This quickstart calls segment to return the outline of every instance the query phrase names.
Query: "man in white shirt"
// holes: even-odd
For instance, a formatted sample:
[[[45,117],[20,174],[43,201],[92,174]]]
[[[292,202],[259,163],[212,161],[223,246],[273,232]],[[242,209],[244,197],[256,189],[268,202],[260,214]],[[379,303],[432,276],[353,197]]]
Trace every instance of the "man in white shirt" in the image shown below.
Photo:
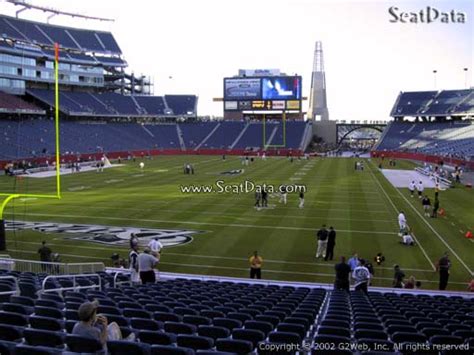
[[[403,211],[400,211],[399,215],[398,216],[398,222],[400,230],[400,236],[402,235],[402,231],[406,229],[407,225],[406,217],[405,216]]]
[[[158,237],[156,237],[150,241],[148,245],[149,248],[151,249],[152,255],[156,256],[160,254],[161,250],[163,247],[162,243],[160,242]]]
[[[422,196],[424,190],[423,181],[422,183],[421,179],[417,185],[418,196],[421,200]]]
[[[149,248],[145,248],[143,253],[139,254],[137,259],[139,268],[139,273],[142,284],[151,283],[156,283],[156,278],[154,268],[159,263],[159,259],[153,256]]]
[[[352,277],[354,279],[355,283],[355,291],[361,290],[362,291],[366,293],[368,292],[368,284],[371,277],[370,273],[366,266],[366,261],[363,259],[360,260],[360,265],[355,268],[353,272]]]
[[[412,198],[414,197],[414,193],[416,186],[415,181],[412,181],[409,185],[410,194]]]

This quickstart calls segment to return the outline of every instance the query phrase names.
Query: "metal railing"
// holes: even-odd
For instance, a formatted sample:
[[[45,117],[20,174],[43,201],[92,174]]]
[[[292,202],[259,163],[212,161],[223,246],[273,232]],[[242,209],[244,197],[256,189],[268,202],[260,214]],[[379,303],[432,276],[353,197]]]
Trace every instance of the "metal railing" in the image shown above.
[[[0,280],[2,280],[9,279],[14,281],[15,285],[15,290],[9,291],[4,291],[0,292],[0,295],[18,295],[20,291],[19,286],[18,280],[17,278],[13,276],[8,275],[6,276],[0,276]]]
[[[45,278],[42,283],[42,288],[38,293],[56,292],[71,291],[69,290],[76,291],[83,289],[97,289],[102,290],[102,280],[99,274],[72,274],[70,275],[50,275]],[[60,278],[67,278],[73,281],[73,286],[69,287],[63,287],[48,289],[45,288],[47,281],[53,279],[57,279]],[[87,285],[82,286],[77,284],[77,278],[97,278],[98,282],[97,284]]]
[[[56,275],[66,275],[80,273],[93,273],[106,270],[103,262],[80,263],[69,263],[51,262],[37,261],[18,259],[13,259],[5,257],[0,257],[0,269],[5,269],[11,271],[42,273],[46,273]]]
[[[107,274],[113,275],[113,286],[111,287],[116,287],[119,285],[123,285],[125,284],[132,285],[131,275],[131,271],[128,269],[121,268],[107,267],[106,270]],[[122,275],[127,275],[128,279],[124,281],[117,281],[118,277]]]

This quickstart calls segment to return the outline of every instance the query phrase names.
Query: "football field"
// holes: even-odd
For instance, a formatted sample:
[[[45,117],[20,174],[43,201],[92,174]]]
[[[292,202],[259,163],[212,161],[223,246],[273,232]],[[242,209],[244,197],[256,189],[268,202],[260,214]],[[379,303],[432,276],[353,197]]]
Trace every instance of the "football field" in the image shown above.
[[[264,279],[324,282],[332,283],[334,279],[334,265],[342,255],[348,257],[355,252],[361,257],[373,262],[375,271],[373,286],[392,286],[393,264],[398,264],[408,277],[412,275],[422,282],[422,288],[437,289],[438,278],[433,266],[446,250],[452,263],[449,289],[465,290],[474,270],[474,243],[462,235],[474,226],[473,192],[463,187],[457,187],[440,193],[440,206],[446,210],[446,216],[437,219],[425,218],[418,198],[410,198],[408,189],[395,189],[378,170],[376,161],[364,160],[365,171],[355,171],[353,158],[314,158],[290,162],[287,158],[257,159],[245,167],[239,157],[228,156],[225,161],[219,156],[163,156],[144,161],[146,167],[141,171],[138,161],[122,162],[123,166],[106,169],[101,174],[95,171],[70,174],[62,177],[63,199],[57,200],[28,198],[15,200],[5,209],[5,219],[9,221],[47,222],[92,225],[91,230],[103,227],[123,227],[162,230],[173,245],[164,249],[159,269],[163,271],[241,277],[248,277],[248,258],[255,249],[265,258],[262,274]],[[90,233],[74,233],[74,227],[66,226],[61,234],[61,225],[48,233],[36,230],[32,226],[7,231],[7,251],[12,257],[38,260],[37,250],[42,240],[47,240],[52,250],[61,254],[62,261],[73,262],[102,261],[111,266],[111,254],[118,253],[125,258],[128,254],[128,241],[114,235],[114,228],[109,228],[93,241]],[[254,209],[254,192],[242,192],[246,180],[247,186],[263,184],[274,186],[300,184],[306,187],[304,208],[298,208],[298,193],[289,193],[287,205],[280,203],[277,194],[270,194],[268,209]],[[1,176],[0,191],[5,192],[14,189],[32,193],[54,192],[54,178],[24,178],[20,180]],[[315,259],[317,230],[323,224],[335,227],[337,233],[334,261]],[[400,210],[404,211],[417,239],[416,247],[406,247],[399,243],[397,216]],[[183,166],[186,162],[194,165],[195,175],[183,175]],[[192,185],[196,190],[204,186],[215,191],[188,193],[182,191]],[[383,265],[377,266],[373,260],[380,251],[387,258]],[[413,169],[413,163],[401,163],[402,168]],[[428,194],[433,201],[435,191],[427,189]],[[221,194],[218,186],[229,191]]]

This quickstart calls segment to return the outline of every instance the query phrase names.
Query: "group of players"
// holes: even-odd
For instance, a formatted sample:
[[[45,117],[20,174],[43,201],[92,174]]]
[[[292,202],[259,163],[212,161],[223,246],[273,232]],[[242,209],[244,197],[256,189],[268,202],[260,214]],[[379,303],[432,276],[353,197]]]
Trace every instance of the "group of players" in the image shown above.
[[[260,190],[256,190],[255,195],[255,202],[254,206],[258,211],[262,208],[268,208],[268,201],[269,193],[264,189]],[[288,201],[288,187],[285,185],[281,185],[279,189],[279,203],[286,205]],[[299,193],[299,203],[298,208],[304,208],[305,196],[302,188]]]
[[[440,206],[439,199],[439,184],[436,185],[435,190],[435,198],[432,207],[431,201],[427,194],[423,195],[424,190],[424,186],[421,180],[417,183],[413,180],[409,185],[410,195],[413,199],[415,195],[415,190],[417,191],[418,197],[421,201],[423,208],[425,217],[437,218],[438,212]]]

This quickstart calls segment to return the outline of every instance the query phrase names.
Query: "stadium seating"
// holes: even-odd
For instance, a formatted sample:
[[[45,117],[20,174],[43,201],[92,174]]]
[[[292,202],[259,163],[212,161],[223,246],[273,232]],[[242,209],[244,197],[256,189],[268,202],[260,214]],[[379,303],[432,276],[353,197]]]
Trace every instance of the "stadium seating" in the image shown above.
[[[167,103],[169,107],[172,111],[174,115],[194,115],[196,111],[197,97],[192,95],[165,95],[164,99]]]
[[[111,92],[102,93],[61,91],[59,96],[60,110],[65,114],[75,116],[97,116],[104,117],[108,116],[119,117],[168,116],[196,116],[197,97],[192,95],[165,95],[164,97],[154,96],[139,96],[123,95]],[[28,89],[26,94],[50,107],[54,107],[54,92],[51,90],[37,89]],[[101,61],[106,60],[102,57]],[[0,108],[2,108],[1,103],[0,99]]]
[[[121,54],[121,51],[112,34],[108,32],[104,32],[80,29],[69,28],[15,18],[2,15],[0,17],[0,32],[9,38],[29,42],[31,41],[39,45],[53,46],[55,42],[59,43],[61,47],[75,50]]]
[[[60,120],[61,154],[88,154],[104,152],[123,152],[122,159],[133,151],[160,149],[182,149],[193,150],[199,147],[203,149],[229,149],[235,140],[241,137],[233,149],[261,148],[263,144],[263,130],[262,123],[250,123],[244,133],[243,131],[248,125],[244,122],[226,122],[218,123],[214,122],[157,124],[118,123],[120,122]],[[7,160],[51,156],[55,150],[54,129],[54,121],[42,118],[32,118],[23,120],[12,120],[0,119],[0,160]],[[301,144],[307,123],[301,122],[287,122],[286,133],[286,148],[295,149],[301,149]],[[275,133],[271,143],[277,145],[278,139],[283,144],[283,137],[277,138]]]
[[[382,141],[374,148],[379,151],[397,151],[421,153],[439,156],[465,159],[469,159],[474,156],[474,123],[471,121],[453,121],[455,122],[432,123],[391,122],[387,127],[382,137]]]
[[[19,113],[29,113],[44,114],[44,110],[35,105],[25,101],[19,97],[5,93],[0,90],[0,112]]]
[[[108,287],[105,279],[103,290],[88,290],[83,292],[43,293],[36,300],[23,296],[11,296],[9,302],[0,303],[0,349],[27,351],[34,345],[50,354],[66,349],[77,352],[94,352],[100,347],[97,343],[83,341],[81,337],[71,335],[77,309],[69,309],[71,299],[82,301],[97,298],[100,304],[99,312],[105,314],[109,320],[118,322],[124,336],[134,332],[139,342],[108,341],[108,351],[113,354],[144,354],[151,353],[190,354],[199,353],[218,354],[222,352],[244,354],[255,352],[260,354],[273,353],[264,349],[273,344],[291,344],[295,347],[310,344],[316,349],[324,349],[333,344],[351,344],[365,350],[384,347],[384,353],[397,353],[395,346],[406,346],[411,343],[473,345],[474,329],[474,299],[455,296],[438,296],[384,292],[370,292],[366,295],[360,292],[328,291],[324,289],[295,286],[264,285],[233,282],[206,281],[178,278],[147,285]],[[22,307],[35,306],[32,315],[25,315]],[[25,275],[0,270],[1,275],[14,275],[22,279]],[[41,280],[45,274],[29,275],[32,279]],[[154,306],[162,306],[161,311],[155,311]],[[459,354],[469,353],[466,347]],[[54,306],[59,308],[40,306],[40,304]],[[9,305],[20,305],[17,310]]]
[[[400,93],[391,112],[391,117],[418,116],[446,116],[472,114],[474,111],[474,89],[467,89],[465,90],[445,90],[439,91],[403,92]]]

